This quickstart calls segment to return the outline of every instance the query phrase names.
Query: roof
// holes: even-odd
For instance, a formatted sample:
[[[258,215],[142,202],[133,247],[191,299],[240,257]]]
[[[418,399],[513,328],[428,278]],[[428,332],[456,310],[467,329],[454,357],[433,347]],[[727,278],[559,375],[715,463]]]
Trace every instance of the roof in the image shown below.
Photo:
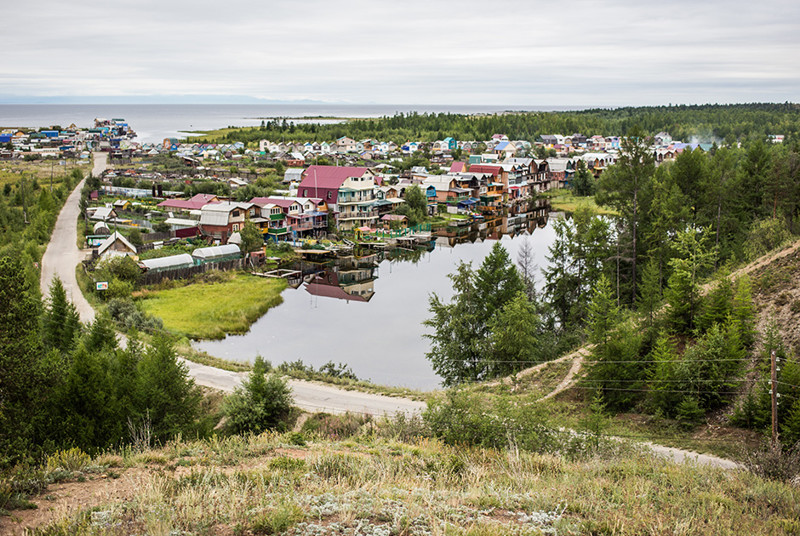
[[[394,214],[387,214],[383,216],[382,215],[381,220],[390,221],[402,221],[407,219],[408,218],[404,215]]]
[[[197,210],[210,203],[217,203],[219,202],[216,195],[210,194],[197,194],[188,200],[174,199],[166,200],[161,202],[157,206],[161,207],[182,209],[187,210]]]
[[[148,270],[187,267],[193,266],[194,262],[192,256],[187,253],[158,258],[144,260],[139,263],[143,264]]]
[[[470,173],[483,173],[490,174],[493,176],[497,176],[500,172],[502,168],[498,165],[473,164],[469,168]]]
[[[297,199],[292,198],[274,197],[257,197],[250,200],[249,203],[257,205],[263,207],[267,205],[272,204],[278,206],[282,208],[288,208],[294,204],[303,204]]]
[[[453,162],[451,165],[450,169],[450,173],[453,173],[466,171],[466,163],[462,162]]]
[[[332,188],[337,189],[342,185],[345,180],[351,177],[361,177],[370,170],[365,167],[333,166],[313,165],[306,169],[301,182],[300,187]]]
[[[167,218],[164,223],[168,225],[182,226],[187,227],[193,227],[200,223],[196,220],[185,219],[179,218]]]
[[[231,244],[226,244],[226,245],[206,247],[195,249],[192,253],[192,257],[200,259],[210,259],[232,255],[236,255],[240,253],[239,245]]]
[[[99,245],[98,250],[98,254],[102,256],[102,254],[116,242],[119,241],[123,243],[131,252],[136,253],[138,249],[132,244],[121,234],[117,232],[114,232],[103,242]]]
[[[90,219],[98,220],[102,220],[104,221],[111,217],[113,212],[113,208],[107,207],[97,207],[93,212]]]

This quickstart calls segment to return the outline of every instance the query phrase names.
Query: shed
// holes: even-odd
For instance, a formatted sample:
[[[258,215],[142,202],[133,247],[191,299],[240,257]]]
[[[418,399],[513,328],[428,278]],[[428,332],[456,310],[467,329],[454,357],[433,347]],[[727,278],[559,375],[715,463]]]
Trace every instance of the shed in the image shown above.
[[[99,245],[97,252],[100,257],[107,255],[114,256],[135,255],[137,252],[137,248],[126,239],[123,235],[118,232],[113,232],[103,243]]]
[[[193,251],[192,256],[196,264],[208,262],[224,260],[240,257],[240,247],[234,244],[227,244],[225,245],[200,248]]]
[[[148,271],[161,271],[185,268],[189,268],[194,266],[194,259],[189,253],[182,254],[158,258],[144,260],[139,263]]]
[[[111,231],[105,222],[100,221],[96,223],[93,227],[93,235],[110,235]]]

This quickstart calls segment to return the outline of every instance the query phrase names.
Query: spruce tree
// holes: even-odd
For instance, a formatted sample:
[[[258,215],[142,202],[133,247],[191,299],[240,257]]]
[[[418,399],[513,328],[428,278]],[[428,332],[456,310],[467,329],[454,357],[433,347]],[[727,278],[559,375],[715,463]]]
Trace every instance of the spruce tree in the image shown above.
[[[191,431],[197,420],[201,394],[188,374],[187,366],[179,361],[171,342],[165,335],[157,335],[138,363],[138,375],[139,415],[149,412],[155,437],[164,441],[179,433]]]
[[[35,453],[32,443],[36,433],[34,422],[42,408],[41,378],[46,375],[40,360],[42,353],[39,328],[40,305],[32,295],[19,260],[7,256],[0,258],[0,341],[0,467],[12,463]]]
[[[60,279],[56,277],[50,285],[50,295],[43,318],[43,340],[46,347],[54,348],[65,354],[71,351],[74,347],[76,338],[80,331],[81,326],[79,316],[75,307],[67,298],[65,290]]]

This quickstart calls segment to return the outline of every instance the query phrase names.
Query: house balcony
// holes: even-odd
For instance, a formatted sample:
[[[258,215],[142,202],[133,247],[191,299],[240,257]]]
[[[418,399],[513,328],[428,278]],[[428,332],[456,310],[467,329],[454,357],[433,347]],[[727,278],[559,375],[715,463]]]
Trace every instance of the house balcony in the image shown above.
[[[278,235],[287,234],[288,232],[288,228],[284,226],[285,227],[276,227],[270,228],[267,230],[267,234],[272,235]]]
[[[373,203],[377,199],[374,195],[369,197],[357,198],[349,199],[340,197],[338,200],[338,204],[341,206],[365,205]]]

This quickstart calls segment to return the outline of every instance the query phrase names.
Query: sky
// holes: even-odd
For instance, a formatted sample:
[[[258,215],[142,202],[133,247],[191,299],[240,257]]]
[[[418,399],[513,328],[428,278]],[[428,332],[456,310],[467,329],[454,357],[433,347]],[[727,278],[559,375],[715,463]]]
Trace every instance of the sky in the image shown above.
[[[128,2],[41,0],[9,3],[1,8],[0,33],[7,48],[0,58],[0,102],[43,101],[49,97],[116,98],[134,102],[147,98],[210,100],[222,95],[281,101],[309,100],[336,103],[491,105],[526,106],[603,106],[800,101],[800,2],[796,0],[706,0],[651,2],[646,0],[540,1],[507,2],[418,0],[399,2],[306,0],[302,2],[173,0]]]

